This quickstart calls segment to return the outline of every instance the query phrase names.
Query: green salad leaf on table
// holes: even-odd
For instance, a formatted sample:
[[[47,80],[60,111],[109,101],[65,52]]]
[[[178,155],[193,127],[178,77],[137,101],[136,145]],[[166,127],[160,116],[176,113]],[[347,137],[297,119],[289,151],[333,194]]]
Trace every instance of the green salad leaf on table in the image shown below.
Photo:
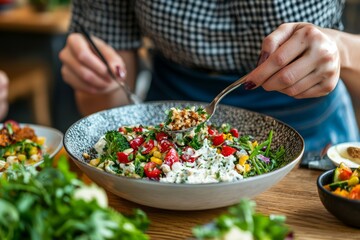
[[[219,216],[210,223],[209,224],[197,226],[193,228],[193,234],[196,239],[207,240],[231,240],[235,239],[250,240],[282,240],[286,239],[288,240],[292,239],[292,233],[289,228],[285,223],[286,217],[282,215],[271,215],[267,216],[260,213],[255,213],[255,202],[247,199],[242,199],[238,204],[229,208],[228,212]]]
[[[135,240],[149,239],[145,232],[148,226],[149,221],[145,213],[137,208],[132,216],[125,216],[107,206],[107,197],[104,190],[94,185],[87,185],[76,178],[76,174],[70,171],[66,157],[59,159],[57,167],[53,167],[53,161],[46,155],[41,171],[31,166],[15,165],[4,173],[0,180],[0,240],[27,239],[33,240],[38,239],[45,240],[49,239],[94,240],[116,239]]]

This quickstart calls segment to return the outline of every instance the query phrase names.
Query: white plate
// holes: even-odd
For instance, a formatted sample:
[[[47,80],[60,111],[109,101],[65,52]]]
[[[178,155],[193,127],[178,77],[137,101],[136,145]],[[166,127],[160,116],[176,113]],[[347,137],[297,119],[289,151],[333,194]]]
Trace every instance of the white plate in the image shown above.
[[[345,158],[340,155],[340,152],[345,150],[347,147],[351,146],[356,147],[360,147],[360,142],[345,142],[347,143],[343,143],[335,145],[329,148],[327,152],[327,155],[332,162],[337,166],[342,162],[344,162],[348,167],[352,168],[356,168],[360,166],[360,165],[354,162],[349,159]]]
[[[33,129],[34,129],[35,134],[39,137],[45,137],[45,154],[47,154],[51,157],[54,157],[61,149],[63,145],[63,133],[56,129],[49,127],[32,124],[24,123],[20,123],[20,127],[28,126]],[[44,161],[42,160],[34,164],[34,166],[38,166],[39,165]]]

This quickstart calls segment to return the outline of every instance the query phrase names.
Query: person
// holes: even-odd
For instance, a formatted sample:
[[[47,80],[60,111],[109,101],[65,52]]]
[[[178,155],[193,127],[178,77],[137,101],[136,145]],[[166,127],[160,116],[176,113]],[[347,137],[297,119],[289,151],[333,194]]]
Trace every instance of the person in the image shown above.
[[[150,38],[154,43],[152,74],[151,84],[146,100],[188,100],[209,102],[223,89],[241,76],[248,74],[246,82],[243,87],[238,88],[224,98],[221,103],[248,109],[272,116],[294,127],[305,139],[306,151],[319,150],[328,144],[349,141],[358,141],[359,133],[349,93],[354,96],[360,96],[360,69],[357,65],[360,61],[360,51],[356,48],[360,43],[360,36],[343,32],[341,17],[345,1],[243,1],[239,0],[221,1],[144,1],[116,1],[111,4],[104,0],[91,4],[81,0],[74,0],[72,23],[66,45],[59,55],[62,62],[62,74],[64,81],[75,89],[76,100],[80,111],[85,115],[108,108],[129,104],[125,95],[110,77],[105,66],[92,50],[82,35],[78,33],[80,23],[91,32],[96,43],[115,72],[134,89],[136,83],[137,63],[137,50],[141,45],[143,36]]]
[[[8,79],[6,74],[2,71],[0,71],[0,120],[3,120],[6,116],[8,109],[8,103],[7,99],[8,95]]]

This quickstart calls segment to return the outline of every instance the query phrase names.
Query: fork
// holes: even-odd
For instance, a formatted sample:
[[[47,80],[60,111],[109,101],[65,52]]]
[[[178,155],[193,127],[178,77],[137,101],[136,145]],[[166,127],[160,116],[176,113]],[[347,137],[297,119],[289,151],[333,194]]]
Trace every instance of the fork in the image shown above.
[[[209,104],[204,107],[204,109],[206,112],[208,116],[206,120],[204,121],[208,121],[214,114],[216,110],[218,104],[222,99],[224,97],[229,93],[240,86],[246,81],[246,77],[249,75],[247,74],[245,75],[234,82],[221,91]],[[179,133],[186,132],[190,131],[196,127],[197,125],[189,128],[178,130],[166,130],[170,133]],[[201,124],[200,122],[198,125]]]
[[[77,23],[80,28],[81,32],[84,36],[93,49],[97,55],[106,66],[108,72],[111,77],[125,92],[129,101],[134,104],[138,104],[141,103],[141,99],[135,94],[131,91],[128,85],[124,83],[124,81],[119,80],[117,75],[119,75],[120,75],[118,69],[117,70],[117,74],[116,76],[111,69],[109,64],[94,42],[90,36],[90,35],[83,26],[79,23]]]

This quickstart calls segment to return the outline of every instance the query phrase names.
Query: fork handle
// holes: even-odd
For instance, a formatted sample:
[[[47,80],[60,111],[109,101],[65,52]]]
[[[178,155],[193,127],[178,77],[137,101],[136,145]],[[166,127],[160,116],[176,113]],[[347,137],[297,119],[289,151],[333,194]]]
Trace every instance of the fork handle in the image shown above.
[[[246,81],[246,77],[249,75],[247,74],[245,75],[234,82],[221,91],[213,100],[211,104],[215,103],[215,108],[217,105],[221,100],[224,96],[231,92],[235,89],[240,86]]]

